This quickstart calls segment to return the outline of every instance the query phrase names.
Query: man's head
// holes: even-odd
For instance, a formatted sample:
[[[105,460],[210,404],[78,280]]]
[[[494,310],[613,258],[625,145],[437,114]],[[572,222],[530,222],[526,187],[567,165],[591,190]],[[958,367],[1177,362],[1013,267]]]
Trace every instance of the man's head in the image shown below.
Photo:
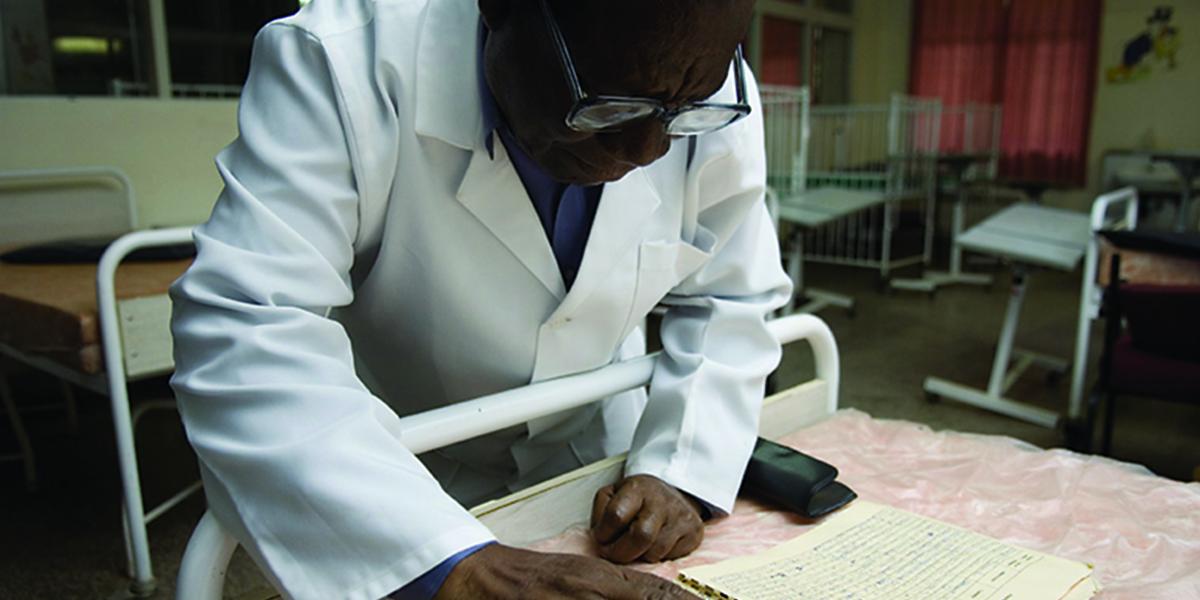
[[[671,108],[708,98],[724,83],[733,54],[749,23],[754,0],[551,0],[553,15],[561,30],[586,93],[653,98]],[[571,96],[538,0],[478,0],[489,33],[484,54],[486,79],[500,110],[522,148],[554,178],[575,183],[596,183],[616,180],[634,168],[651,163],[668,151],[670,138],[659,119],[643,119],[616,132],[584,133],[567,128],[564,120],[571,107]]]

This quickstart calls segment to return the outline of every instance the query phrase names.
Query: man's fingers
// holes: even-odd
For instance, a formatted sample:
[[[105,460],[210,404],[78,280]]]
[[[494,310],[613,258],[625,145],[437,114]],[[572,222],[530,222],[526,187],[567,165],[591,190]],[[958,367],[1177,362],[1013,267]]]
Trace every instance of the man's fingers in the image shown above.
[[[668,525],[662,528],[656,538],[648,549],[641,555],[641,559],[649,563],[655,563],[660,562],[665,559],[678,543],[686,532],[679,531],[675,528]]]
[[[617,490],[609,501],[598,522],[593,529],[593,536],[599,544],[610,544],[620,536],[637,516],[643,505],[643,496],[631,486],[626,485]]]
[[[629,569],[624,570],[628,572],[626,578],[630,585],[641,592],[638,597],[641,600],[696,600],[695,596],[679,586],[663,578]]]
[[[601,547],[601,554],[613,562],[624,564],[632,562],[639,558],[653,545],[665,523],[664,514],[660,511],[652,510],[648,507],[639,513],[637,517],[616,541]]]
[[[609,504],[615,492],[613,485],[608,485],[599,489],[595,494],[593,504],[590,523],[590,527],[596,528]]]
[[[663,556],[661,560],[673,560],[690,554],[698,548],[703,541],[704,533],[703,528],[698,528],[687,533],[680,537],[671,549]]]

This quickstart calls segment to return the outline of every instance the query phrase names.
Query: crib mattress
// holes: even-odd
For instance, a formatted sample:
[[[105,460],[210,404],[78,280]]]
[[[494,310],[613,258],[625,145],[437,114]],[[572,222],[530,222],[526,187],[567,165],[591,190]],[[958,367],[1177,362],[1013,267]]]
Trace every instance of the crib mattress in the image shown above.
[[[0,263],[0,342],[20,352],[47,358],[86,374],[98,374],[103,368],[95,285],[97,266],[93,264],[51,264],[29,265]],[[170,284],[182,274],[190,264],[190,259],[158,262],[129,262],[120,267],[115,281],[118,300],[165,295]]]
[[[1141,467],[1063,450],[1046,451],[1010,438],[934,431],[910,422],[876,420],[858,411],[844,410],[828,420],[783,438],[783,442],[838,466],[840,478],[866,500],[887,504],[982,533],[1015,545],[1095,565],[1094,577],[1104,588],[1096,598],[1140,600],[1194,597],[1200,583],[1200,483],[1185,484],[1158,477]],[[709,525],[702,547],[685,559],[636,567],[673,580],[681,569],[762,551],[796,536],[814,526],[797,515],[776,510],[752,500],[739,499],[732,515]],[[534,545],[537,550],[595,555],[587,531],[580,527]]]

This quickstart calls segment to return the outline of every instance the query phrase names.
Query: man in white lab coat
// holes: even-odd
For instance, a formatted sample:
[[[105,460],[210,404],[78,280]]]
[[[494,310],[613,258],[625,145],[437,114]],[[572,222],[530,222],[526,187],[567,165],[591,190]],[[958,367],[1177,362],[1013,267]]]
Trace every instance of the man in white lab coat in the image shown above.
[[[780,348],[765,328],[765,317],[791,295],[763,199],[765,172],[758,91],[736,48],[749,22],[752,0],[316,0],[297,15],[269,25],[259,34],[239,111],[239,138],[216,159],[226,185],[209,222],[196,230],[197,261],[173,288],[177,396],[190,439],[199,457],[210,508],[283,592],[296,598],[465,597],[676,597],[672,586],[599,559],[539,554],[503,546],[463,508],[628,448],[625,480],[596,494],[593,527],[603,555],[614,562],[655,561],[690,553],[702,539],[702,516],[730,511],[756,434],[764,379],[779,361]],[[660,303],[669,307],[659,332],[664,350],[647,395],[640,390],[415,458],[405,447],[396,423],[404,415],[604,365],[642,352],[641,322]]]

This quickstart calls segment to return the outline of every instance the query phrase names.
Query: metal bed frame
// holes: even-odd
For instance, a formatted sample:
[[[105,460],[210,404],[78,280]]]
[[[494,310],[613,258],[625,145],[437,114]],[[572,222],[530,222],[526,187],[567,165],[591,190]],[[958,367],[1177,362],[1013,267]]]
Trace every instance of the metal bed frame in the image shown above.
[[[192,229],[187,227],[129,233],[117,239],[103,253],[97,269],[96,286],[101,342],[105,365],[104,374],[89,375],[0,343],[0,353],[64,381],[109,397],[116,439],[117,455],[123,495],[122,518],[127,563],[132,582],[130,592],[136,596],[149,596],[155,588],[147,530],[148,524],[202,488],[198,481],[148,510],[144,505],[136,455],[135,432],[138,423],[148,411],[175,408],[174,399],[143,401],[131,409],[127,383],[171,372],[174,358],[170,354],[169,299],[164,295],[117,300],[115,285],[116,272],[122,261],[137,249],[192,243]],[[0,393],[9,412],[13,414],[13,403],[6,385],[0,385]],[[30,448],[27,461],[32,464],[32,452]]]
[[[648,385],[658,356],[658,352],[582,374],[564,377],[401,418],[402,441],[413,453],[421,453],[544,416],[586,404],[620,392]],[[530,535],[528,526],[505,528],[505,511],[549,491],[572,491],[585,496],[581,501],[541,512],[535,526],[547,537],[577,522],[586,522],[592,492],[620,476],[624,456],[615,456],[510,496],[475,508],[471,511],[506,543],[518,545],[539,539]],[[183,557],[176,592],[178,600],[221,600],[226,570],[237,543],[209,512],[205,514],[195,529]],[[837,409],[840,370],[837,347],[832,332],[824,322],[812,315],[795,315],[769,322],[770,331],[781,344],[806,339],[814,350],[817,380],[822,389],[809,389],[822,394],[817,413],[827,416]],[[772,407],[765,404],[764,413],[771,412],[771,418],[763,418],[763,428],[777,428],[806,410],[798,407]],[[769,437],[785,433],[762,431]]]
[[[879,194],[880,204],[816,228],[805,242],[805,252],[809,261],[876,269],[884,282],[890,278],[892,270],[906,266],[929,263],[932,251],[934,205],[942,107],[940,101],[896,94],[888,104],[870,105],[817,106],[811,109],[811,133],[804,184],[807,189],[834,188]],[[903,203],[915,205],[923,241],[919,251],[898,257],[894,243]]]
[[[1086,380],[1092,321],[1098,319],[1103,301],[1103,288],[1097,284],[1100,273],[1100,245],[1098,232],[1106,228],[1119,227],[1132,230],[1137,228],[1139,201],[1137,189],[1128,187],[1099,196],[1093,204],[1090,216],[1091,235],[1087,246],[1081,284],[1080,303],[1070,385],[1068,419],[1068,437],[1073,438],[1082,426],[1085,418],[1084,391]],[[1123,206],[1124,210],[1119,219],[1114,219],[1110,214],[1113,208]],[[1090,438],[1091,430],[1087,428],[1086,435]]]
[[[837,306],[853,312],[854,300],[848,296],[821,289],[805,287],[803,272],[804,252],[804,233],[815,225],[823,224],[841,216],[824,211],[814,213],[806,202],[806,178],[810,129],[810,93],[808,87],[765,86],[761,88],[767,168],[766,201],[777,232],[782,222],[787,222],[791,227],[782,239],[787,272],[793,284],[793,297],[781,313],[814,313],[829,306]]]
[[[975,179],[995,179],[998,175],[1003,110],[999,104],[966,103],[961,105],[943,106],[940,136],[940,153],[978,155],[985,157],[981,162],[981,172],[973,174]]]
[[[955,160],[943,166],[954,171],[953,188],[947,191],[953,194],[949,266],[948,271],[927,271],[919,278],[895,279],[890,282],[892,288],[933,293],[941,286],[961,284],[991,286],[991,275],[964,272],[962,268],[962,249],[957,242],[964,229],[966,200],[973,182],[985,183],[995,181],[998,175],[1002,118],[1002,109],[999,105],[969,104],[942,107],[939,156]],[[987,190],[989,197],[994,188],[989,186]],[[943,189],[939,184],[938,191]]]

